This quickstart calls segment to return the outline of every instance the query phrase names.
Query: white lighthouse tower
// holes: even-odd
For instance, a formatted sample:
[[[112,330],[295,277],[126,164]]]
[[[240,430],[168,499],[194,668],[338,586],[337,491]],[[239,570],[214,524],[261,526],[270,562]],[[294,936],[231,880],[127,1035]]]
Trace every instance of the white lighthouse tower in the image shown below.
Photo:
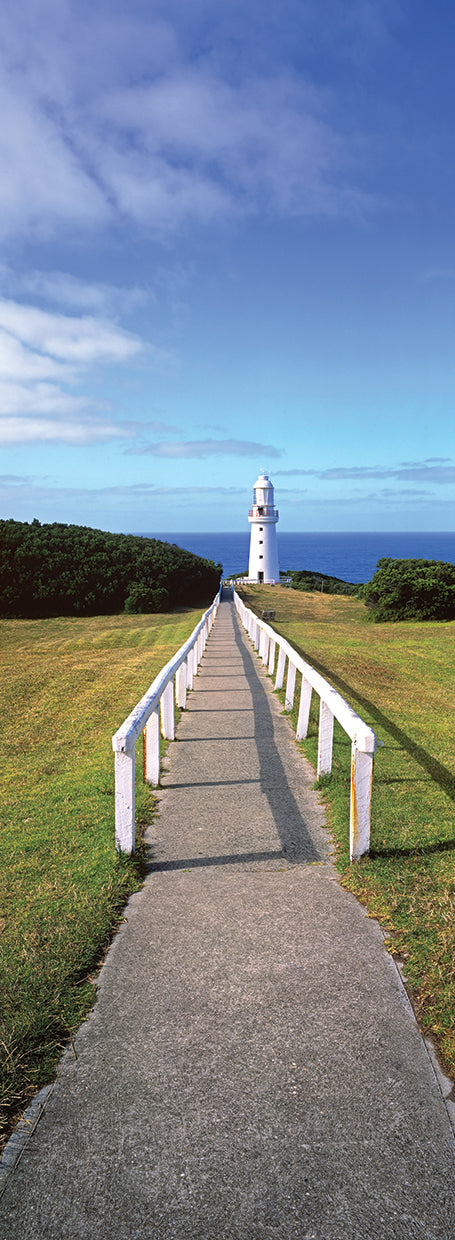
[[[274,488],[267,474],[263,471],[256,480],[253,490],[253,503],[250,509],[248,518],[251,526],[248,580],[272,584],[279,582],[279,569],[276,528],[279,516],[278,510],[274,506]]]

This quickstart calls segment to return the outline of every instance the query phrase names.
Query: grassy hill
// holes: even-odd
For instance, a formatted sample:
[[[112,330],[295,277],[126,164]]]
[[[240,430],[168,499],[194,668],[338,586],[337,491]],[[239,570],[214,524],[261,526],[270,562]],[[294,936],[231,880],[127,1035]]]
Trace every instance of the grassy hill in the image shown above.
[[[455,769],[453,744],[455,637],[455,622],[402,622],[398,625],[369,623],[364,603],[354,598],[298,593],[278,587],[242,587],[244,602],[259,614],[263,608],[275,608],[274,626],[352,705],[377,734],[381,744],[375,759],[372,811],[371,855],[350,867],[348,848],[350,742],[336,723],[333,776],[324,788],[331,828],[335,835],[342,881],[379,920],[387,933],[390,950],[402,961],[420,1023],[436,1038],[448,1069],[455,1076]],[[313,699],[310,733],[302,747],[316,766],[318,705]]]

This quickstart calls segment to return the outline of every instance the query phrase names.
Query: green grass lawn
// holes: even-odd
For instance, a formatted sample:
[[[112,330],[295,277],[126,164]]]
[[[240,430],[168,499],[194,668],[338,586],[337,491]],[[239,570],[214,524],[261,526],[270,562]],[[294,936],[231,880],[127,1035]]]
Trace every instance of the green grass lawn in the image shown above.
[[[402,962],[420,1024],[435,1037],[448,1070],[455,1077],[455,770],[453,737],[455,670],[455,622],[371,624],[363,604],[354,598],[300,593],[282,587],[242,587],[242,598],[259,616],[263,608],[274,607],[277,616],[273,626],[332,684],[374,730],[381,744],[375,758],[370,856],[350,866],[348,849],[350,777],[350,741],[335,723],[333,776],[329,781],[322,781],[343,884],[361,900],[387,931],[389,948]],[[301,747],[315,766],[317,754],[318,700],[314,694],[309,735]]]
[[[141,882],[141,848],[135,858],[118,857],[114,848],[114,759],[110,738],[147,688],[159,670],[188,637],[202,615],[199,610],[169,615],[0,621],[2,740],[0,834],[1,897],[0,901],[0,1144],[31,1094],[51,1077],[63,1045],[94,1002],[92,974],[104,953],[127,898]],[[154,796],[142,782],[139,751],[137,766],[137,825],[151,820]]]

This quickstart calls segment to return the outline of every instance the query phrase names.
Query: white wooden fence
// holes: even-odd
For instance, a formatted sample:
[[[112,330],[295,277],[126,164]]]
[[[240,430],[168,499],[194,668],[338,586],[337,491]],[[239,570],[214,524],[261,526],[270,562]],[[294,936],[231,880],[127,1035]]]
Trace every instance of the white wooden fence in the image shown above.
[[[221,590],[187,641],[159,673],[145,694],[111,739],[115,757],[115,841],[117,850],[129,853],[135,850],[135,747],[137,739],[145,728],[145,778],[150,784],[158,785],[160,777],[160,734],[167,739],[175,739],[175,701],[180,708],[185,708],[187,690],[191,689],[218,609]]]
[[[335,717],[351,740],[350,858],[355,860],[369,851],[372,782],[374,755],[377,745],[375,733],[363,721],[335,689],[300,656],[286,640],[248,608],[234,589],[234,601],[239,616],[270,675],[275,673],[276,649],[278,654],[274,688],[281,689],[284,683],[286,664],[285,707],[291,711],[294,703],[296,672],[300,672],[302,677],[296,735],[298,741],[307,736],[312,690],[316,691],[320,698],[317,775],[330,774],[332,767],[333,735]]]

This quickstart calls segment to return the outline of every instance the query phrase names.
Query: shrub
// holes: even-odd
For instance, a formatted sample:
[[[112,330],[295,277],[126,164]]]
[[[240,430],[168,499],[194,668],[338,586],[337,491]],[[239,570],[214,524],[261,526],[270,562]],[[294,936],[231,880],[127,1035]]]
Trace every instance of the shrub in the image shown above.
[[[130,591],[125,601],[125,611],[130,614],[153,613],[166,612],[169,608],[169,596],[168,591],[164,588],[159,586],[155,588],[144,583],[139,583],[135,582],[132,586]]]
[[[455,565],[446,562],[417,559],[402,560],[387,558],[381,558],[371,581],[359,589],[359,594],[364,600],[374,621],[426,620],[449,620],[455,618]]]

